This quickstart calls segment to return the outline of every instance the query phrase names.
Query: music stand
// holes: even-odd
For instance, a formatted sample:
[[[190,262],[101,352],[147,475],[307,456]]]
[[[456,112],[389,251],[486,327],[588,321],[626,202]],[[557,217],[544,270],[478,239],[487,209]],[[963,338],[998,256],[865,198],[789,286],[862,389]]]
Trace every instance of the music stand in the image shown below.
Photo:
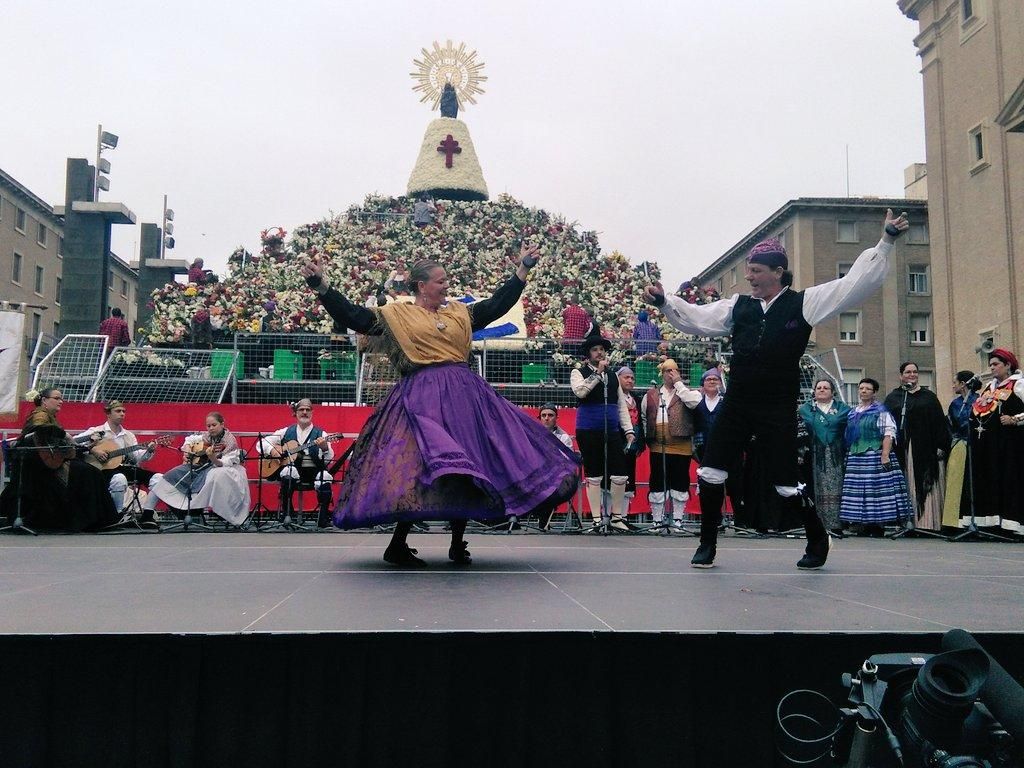
[[[20,456],[12,469],[12,483],[14,478],[14,473],[17,472],[18,481],[15,505],[15,519],[9,524],[0,526],[0,532],[9,531],[13,533],[26,532],[34,536],[39,534],[25,524],[22,515],[22,503],[21,474],[22,464]],[[16,452],[31,450],[35,451],[40,449],[28,447],[10,446],[5,438],[1,441],[3,458],[6,466],[11,466],[11,457]]]
[[[197,456],[190,454],[186,457],[187,473],[180,479],[174,483],[175,487],[184,480],[188,482],[185,487],[186,499],[186,504],[183,520],[161,529],[161,533],[188,532],[191,527],[206,531],[214,531],[213,527],[207,524],[200,512],[200,518],[203,522],[193,524],[191,514],[192,492],[192,481],[199,472],[207,470],[212,465],[208,463],[198,467],[196,465]]]
[[[241,524],[243,529],[253,526],[257,531],[261,530],[264,514],[272,511],[263,502],[263,479],[262,463],[267,457],[263,449],[264,434],[260,432],[256,437],[253,447],[257,456],[257,464],[258,468],[256,484],[257,488],[257,496],[256,501],[249,513],[248,518]]]

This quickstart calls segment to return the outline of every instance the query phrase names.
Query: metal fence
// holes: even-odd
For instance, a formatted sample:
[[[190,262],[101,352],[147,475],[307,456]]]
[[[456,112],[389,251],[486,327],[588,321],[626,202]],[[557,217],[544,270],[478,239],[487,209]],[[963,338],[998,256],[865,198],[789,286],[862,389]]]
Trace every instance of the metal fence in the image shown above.
[[[135,402],[182,402],[285,403],[305,396],[318,403],[373,405],[382,399],[398,377],[389,360],[353,334],[240,334],[215,349],[147,348],[118,348],[104,358],[104,336],[67,336],[38,364],[34,385],[61,387],[67,400],[97,401],[114,398]],[[474,341],[469,363],[494,389],[514,404],[536,407],[549,401],[561,406],[574,406],[576,401],[569,384],[572,368],[581,362],[580,341],[551,338],[509,337]],[[635,372],[635,388],[642,391],[660,380],[657,364],[665,357],[675,359],[688,386],[699,387],[701,374],[709,367],[728,363],[730,356],[719,344],[670,339],[654,343],[625,338],[611,339],[613,368],[628,365]],[[838,398],[843,396],[841,365],[835,349],[805,354],[801,362],[801,399],[810,399],[815,379],[824,377],[834,381]]]

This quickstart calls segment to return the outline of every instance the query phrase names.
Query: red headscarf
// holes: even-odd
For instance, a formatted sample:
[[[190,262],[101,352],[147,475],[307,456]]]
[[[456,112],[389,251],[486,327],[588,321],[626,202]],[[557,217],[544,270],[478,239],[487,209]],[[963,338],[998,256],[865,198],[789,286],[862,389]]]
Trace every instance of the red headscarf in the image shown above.
[[[989,358],[996,357],[1009,366],[1012,372],[1017,371],[1019,368],[1018,360],[1013,353],[1006,349],[1002,348],[997,348],[990,353]]]

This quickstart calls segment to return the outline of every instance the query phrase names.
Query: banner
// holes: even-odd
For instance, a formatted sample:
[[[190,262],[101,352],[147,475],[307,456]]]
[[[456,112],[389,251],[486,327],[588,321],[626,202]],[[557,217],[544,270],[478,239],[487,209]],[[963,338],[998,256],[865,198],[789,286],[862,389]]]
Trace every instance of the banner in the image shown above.
[[[17,415],[19,407],[21,378],[21,367],[24,356],[23,350],[25,321],[25,316],[23,312],[5,310],[0,312],[0,416],[9,418]]]

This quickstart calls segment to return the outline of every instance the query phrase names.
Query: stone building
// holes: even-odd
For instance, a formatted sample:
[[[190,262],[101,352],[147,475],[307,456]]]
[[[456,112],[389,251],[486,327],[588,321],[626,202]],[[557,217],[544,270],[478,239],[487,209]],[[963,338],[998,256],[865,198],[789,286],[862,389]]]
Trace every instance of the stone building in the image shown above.
[[[0,169],[0,301],[26,305],[26,356],[30,355],[38,338],[43,334],[45,343],[49,343],[49,337],[59,338],[63,333],[61,294],[67,289],[64,285],[65,217],[24,185]],[[129,327],[135,328],[136,303],[138,284],[136,271],[120,258],[112,254],[106,278],[108,307],[120,307],[129,323]]]
[[[987,370],[987,352],[996,345],[1024,352],[1020,312],[1024,302],[1024,55],[1024,4],[1016,0],[897,0],[900,11],[920,25],[915,44],[922,63],[933,278],[937,374],[946,383],[958,369]]]

